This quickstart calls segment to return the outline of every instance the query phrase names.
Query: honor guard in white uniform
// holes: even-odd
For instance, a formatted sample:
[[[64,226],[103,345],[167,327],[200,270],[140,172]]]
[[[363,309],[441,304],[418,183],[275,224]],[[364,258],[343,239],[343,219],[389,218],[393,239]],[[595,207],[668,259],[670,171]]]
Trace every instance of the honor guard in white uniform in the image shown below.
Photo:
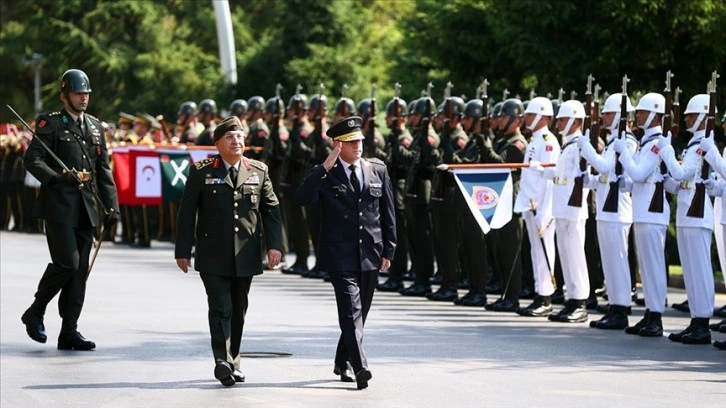
[[[519,193],[516,198],[514,212],[521,213],[525,221],[531,246],[531,257],[536,293],[534,300],[529,306],[517,310],[518,314],[525,316],[549,316],[553,310],[551,296],[555,291],[553,274],[555,255],[555,227],[553,223],[552,204],[553,185],[551,180],[544,179],[541,172],[537,170],[541,163],[549,163],[556,162],[560,154],[560,147],[556,138],[549,130],[549,123],[554,115],[551,101],[546,98],[538,97],[532,99],[525,111],[524,124],[532,133],[532,138],[527,147],[524,160],[531,167],[522,169]]]
[[[588,209],[586,201],[589,190],[583,186],[579,206],[568,205],[575,183],[575,179],[583,174],[580,169],[580,150],[578,146],[578,140],[583,137],[582,132],[585,110],[582,102],[570,100],[563,103],[556,117],[558,133],[563,136],[563,147],[554,169],[538,167],[545,178],[553,180],[553,196],[552,213],[555,221],[557,246],[568,297],[565,307],[557,313],[548,317],[550,321],[574,323],[586,321],[588,316],[585,304],[590,292],[588,269],[584,250],[585,238],[585,223],[588,217]]]
[[[632,201],[630,192],[622,191],[617,194],[617,210],[613,212],[603,208],[611,188],[621,188],[610,183],[619,178],[615,171],[617,158],[613,143],[619,139],[625,140],[626,148],[632,156],[637,150],[638,144],[629,128],[619,135],[619,124],[621,120],[621,104],[623,96],[620,92],[607,97],[602,110],[603,126],[610,131],[602,155],[598,154],[589,141],[589,134],[579,138],[577,143],[582,155],[598,172],[600,176],[588,176],[586,186],[596,189],[596,207],[597,233],[603,270],[607,289],[608,298],[610,305],[606,314],[598,321],[590,321],[590,327],[604,329],[624,329],[628,326],[627,309],[631,302],[631,280],[628,256],[628,238],[632,223]],[[629,98],[625,96],[627,113],[635,111]],[[626,176],[620,175],[622,185],[627,185]]]
[[[655,191],[655,183],[663,180],[659,167],[660,163],[658,143],[663,139],[661,123],[665,108],[665,97],[656,93],[649,93],[641,97],[636,108],[636,125],[644,131],[638,151],[634,154],[628,149],[625,140],[620,139],[614,142],[614,150],[619,153],[625,174],[632,180],[632,204],[635,240],[646,307],[645,315],[638,323],[625,329],[626,333],[649,337],[662,337],[662,314],[665,307],[667,288],[664,253],[666,232],[670,217],[670,207],[664,204],[662,212],[650,212],[649,208]]]
[[[700,144],[705,135],[706,121],[709,105],[709,94],[700,94],[691,98],[684,113],[687,131],[693,135],[683,153],[682,164],[677,161],[669,137],[659,142],[660,154],[674,180],[679,181],[676,221],[676,228],[678,249],[683,269],[683,275],[690,308],[691,322],[685,330],[669,335],[670,340],[687,344],[710,344],[711,336],[708,325],[713,313],[715,294],[710,252],[713,227],[713,209],[710,199],[703,199],[703,217],[689,216],[689,210],[695,195],[696,184],[703,182],[701,178],[702,158]]]

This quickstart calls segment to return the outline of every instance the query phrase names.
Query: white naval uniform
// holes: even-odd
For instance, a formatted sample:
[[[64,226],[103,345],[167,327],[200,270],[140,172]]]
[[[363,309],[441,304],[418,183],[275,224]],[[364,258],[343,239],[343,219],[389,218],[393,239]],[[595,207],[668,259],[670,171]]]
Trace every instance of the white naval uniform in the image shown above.
[[[555,219],[557,248],[569,299],[584,300],[588,298],[590,291],[588,271],[584,247],[585,241],[585,224],[589,214],[586,200],[589,192],[589,188],[583,187],[581,207],[568,206],[568,202],[572,193],[575,180],[581,173],[580,167],[580,151],[577,145],[578,137],[583,137],[581,132],[578,130],[572,134],[566,137],[560,156],[554,169],[548,168],[543,172],[544,177],[553,180],[553,200],[552,213]]]
[[[726,199],[722,196],[716,196],[713,204],[714,212],[714,234],[717,244],[717,249],[721,270],[726,272],[726,250],[724,246],[726,243],[726,216]],[[726,193],[726,160],[726,148],[720,157],[718,151],[714,147],[703,157],[711,166],[718,176],[717,181],[724,187],[722,192]]]
[[[632,285],[628,257],[628,237],[633,220],[631,196],[629,192],[618,192],[618,212],[603,212],[603,206],[610,190],[610,181],[615,181],[618,177],[615,173],[616,153],[612,145],[617,138],[615,131],[609,138],[600,156],[589,143],[581,152],[582,156],[597,170],[600,176],[590,176],[588,180],[588,187],[596,189],[596,207],[597,233],[603,270],[609,301],[611,305],[627,306],[631,305],[631,293]],[[628,132],[626,136],[627,149],[633,154],[637,151],[638,144],[632,133]]]
[[[704,200],[704,218],[689,217],[687,213],[695,193],[695,184],[701,181],[702,156],[699,146],[701,138],[705,135],[705,129],[694,133],[683,153],[683,160],[681,165],[676,159],[672,146],[666,146],[660,154],[667,166],[670,174],[673,179],[680,182],[676,219],[677,244],[683,270],[683,274],[691,317],[696,318],[710,318],[713,314],[715,298],[715,291],[710,252],[713,227],[713,209],[711,201],[707,196]]]
[[[626,148],[619,157],[625,173],[633,182],[632,195],[632,204],[635,242],[646,306],[652,312],[663,313],[665,306],[667,289],[665,257],[664,251],[666,231],[670,221],[670,209],[669,205],[664,205],[662,213],[657,213],[648,211],[655,189],[655,182],[663,179],[659,167],[660,163],[659,150],[657,145],[662,136],[662,130],[659,125],[646,130],[641,140],[639,150],[633,154]],[[665,192],[663,199],[665,204]]]
[[[514,206],[514,212],[521,213],[525,221],[531,247],[531,256],[536,294],[543,296],[551,296],[555,289],[552,279],[555,264],[555,227],[552,223],[552,182],[543,178],[542,174],[534,168],[523,168],[521,173],[520,188]],[[523,163],[534,161],[542,163],[555,163],[560,155],[560,147],[556,137],[545,127],[533,132],[532,140],[527,146]],[[541,240],[538,229],[540,224],[544,230]],[[532,209],[534,205],[537,216],[536,220]],[[545,256],[542,240],[547,252]]]

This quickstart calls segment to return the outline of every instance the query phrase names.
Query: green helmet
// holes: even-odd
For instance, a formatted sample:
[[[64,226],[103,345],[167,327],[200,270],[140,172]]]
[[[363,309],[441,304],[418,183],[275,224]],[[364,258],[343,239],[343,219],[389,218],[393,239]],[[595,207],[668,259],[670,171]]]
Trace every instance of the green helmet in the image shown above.
[[[229,110],[229,114],[233,116],[240,116],[245,115],[248,109],[248,105],[246,101],[242,99],[235,99],[230,105]]]
[[[288,104],[287,109],[292,109],[294,108],[296,103],[300,103],[302,109],[307,109],[307,98],[305,94],[297,94],[292,96],[289,100]]]
[[[367,98],[360,101],[357,107],[357,109],[359,116],[364,117],[369,117],[371,112],[371,98]]]
[[[252,96],[247,102],[248,110],[251,112],[262,111],[265,107],[265,99],[260,96]]]
[[[459,116],[463,113],[465,108],[465,104],[464,100],[460,97],[456,96],[452,97],[451,98],[452,103],[451,106],[451,115],[454,116]]]
[[[386,106],[386,115],[388,116],[392,116],[394,112],[394,105],[397,100],[399,107],[400,116],[407,115],[408,111],[408,107],[407,106],[406,101],[400,98],[396,98],[398,99],[393,99],[388,102]]]
[[[215,101],[212,99],[203,99],[199,104],[199,112],[205,114],[216,114],[217,110],[217,106]]]
[[[275,114],[279,114],[285,110],[285,106],[284,103],[280,97],[275,96],[275,97],[269,99],[266,104],[265,108],[265,112]]]
[[[503,102],[497,102],[494,106],[491,113],[491,116],[494,118],[501,116],[502,106],[503,106]]]
[[[346,97],[342,97],[335,103],[335,114],[343,115],[348,116],[355,115],[355,110],[354,101],[351,99]],[[344,108],[345,105],[345,110]]]
[[[465,106],[463,112],[463,117],[471,117],[475,120],[481,119],[483,112],[483,101],[480,99],[473,99],[468,101]]]
[[[61,76],[60,92],[67,95],[69,92],[88,93],[92,92],[89,80],[87,76],[83,71],[76,69],[69,69]]]
[[[315,94],[310,100],[309,108],[307,109],[317,111],[319,108],[319,104],[322,103],[322,109],[325,110],[327,109],[327,97],[324,95]]]
[[[415,99],[408,103],[407,107],[407,111],[409,115],[414,114],[416,105],[417,105],[418,99]]]
[[[502,105],[500,114],[504,116],[515,117],[523,117],[524,113],[524,108],[521,100],[515,98],[511,98],[504,101]]]
[[[195,102],[191,101],[184,101],[180,106],[178,111],[177,116],[188,115],[196,115],[197,111],[197,105]]]
[[[432,114],[436,112],[436,107],[435,103],[433,99],[429,97],[423,97],[418,99],[414,109],[414,113],[420,114],[422,115],[426,113],[426,107],[428,103],[429,109]]]

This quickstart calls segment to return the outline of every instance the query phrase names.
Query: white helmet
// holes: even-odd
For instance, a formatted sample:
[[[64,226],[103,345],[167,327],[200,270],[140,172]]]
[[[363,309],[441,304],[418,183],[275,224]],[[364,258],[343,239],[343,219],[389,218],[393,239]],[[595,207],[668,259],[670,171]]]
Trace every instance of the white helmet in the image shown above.
[[[568,118],[585,119],[585,109],[582,103],[576,100],[568,100],[561,105],[558,113],[556,118],[558,119],[566,117]]]
[[[635,110],[643,110],[663,114],[665,113],[665,99],[663,95],[656,93],[648,93],[641,97]]]
[[[611,112],[620,113],[621,111],[622,93],[616,93],[609,96],[606,100],[603,106],[602,113],[609,113]],[[632,112],[636,109],[632,105],[629,97],[626,96],[626,106],[627,112]]]
[[[710,96],[707,94],[697,94],[690,99],[685,111],[684,112],[685,115],[692,114],[698,114],[698,116],[691,127],[687,129],[687,131],[693,133],[698,129],[705,118],[709,111],[710,100]]]
[[[525,111],[524,114],[530,113],[536,115],[535,119],[526,127],[530,130],[534,130],[535,125],[539,122],[542,116],[546,116],[551,117],[554,115],[552,103],[548,98],[542,97],[535,97],[529,102]]]
[[[576,100],[568,100],[561,105],[556,118],[558,119],[563,118],[569,118],[569,119],[564,129],[563,129],[558,133],[564,136],[567,136],[573,124],[576,119],[584,119],[586,115],[584,107],[582,103]]]

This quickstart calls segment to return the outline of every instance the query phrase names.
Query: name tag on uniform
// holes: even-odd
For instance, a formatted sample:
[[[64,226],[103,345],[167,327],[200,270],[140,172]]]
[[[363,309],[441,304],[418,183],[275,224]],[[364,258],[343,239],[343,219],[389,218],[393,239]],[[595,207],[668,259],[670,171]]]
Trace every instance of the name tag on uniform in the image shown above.
[[[370,187],[373,188],[380,188],[382,187],[382,183],[370,183]]]
[[[243,184],[246,185],[257,185],[261,182],[257,173],[254,173],[246,179]]]
[[[205,180],[205,184],[208,185],[221,184],[225,184],[225,180],[221,178],[206,178]]]

